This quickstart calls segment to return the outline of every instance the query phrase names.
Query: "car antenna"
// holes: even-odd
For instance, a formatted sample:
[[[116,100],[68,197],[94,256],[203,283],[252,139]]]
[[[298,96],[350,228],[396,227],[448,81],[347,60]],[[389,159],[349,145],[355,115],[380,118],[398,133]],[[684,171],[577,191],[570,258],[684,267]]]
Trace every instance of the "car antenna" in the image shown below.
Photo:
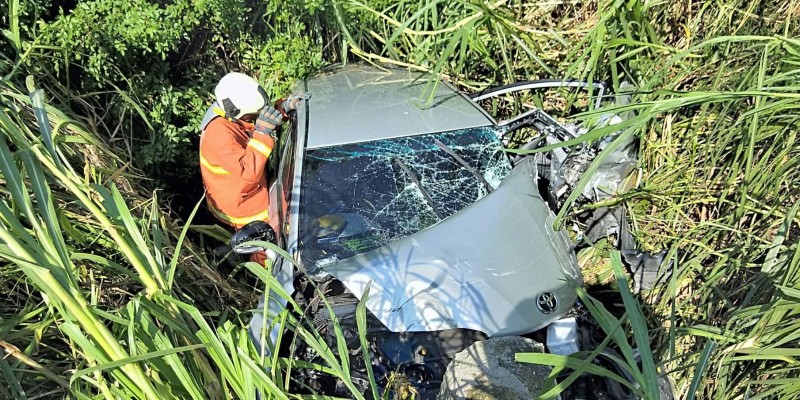
[[[418,178],[404,162],[398,158],[394,157],[392,159],[414,183],[418,188],[422,194],[428,204],[433,210],[440,220],[445,218],[441,212],[437,209],[432,198],[429,193],[422,185]]]
[[[494,189],[484,177],[480,174],[472,167],[460,156],[452,149],[446,145],[438,139],[434,139],[434,143],[441,149],[454,159],[455,161],[466,169],[474,176],[480,181],[481,181],[490,194]]]

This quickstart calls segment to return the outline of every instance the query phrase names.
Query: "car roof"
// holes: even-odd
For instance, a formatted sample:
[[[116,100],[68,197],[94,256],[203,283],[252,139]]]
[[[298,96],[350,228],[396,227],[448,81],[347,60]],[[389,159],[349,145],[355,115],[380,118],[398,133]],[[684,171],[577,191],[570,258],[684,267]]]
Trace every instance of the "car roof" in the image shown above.
[[[494,121],[480,107],[447,84],[437,84],[430,74],[395,69],[381,70],[367,65],[351,64],[329,73],[320,74],[306,81],[304,90],[312,95],[308,105],[308,123],[306,148],[315,148],[384,139],[492,125]],[[435,85],[435,92],[430,96]]]

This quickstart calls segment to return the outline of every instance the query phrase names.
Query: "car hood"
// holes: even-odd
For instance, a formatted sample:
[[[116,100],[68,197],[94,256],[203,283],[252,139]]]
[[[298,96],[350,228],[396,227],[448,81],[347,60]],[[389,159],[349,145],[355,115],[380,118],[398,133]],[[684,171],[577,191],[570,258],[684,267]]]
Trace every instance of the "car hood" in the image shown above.
[[[457,328],[479,330],[490,336],[521,334],[540,329],[567,312],[577,298],[573,283],[581,280],[575,256],[565,232],[552,230],[553,215],[538,193],[535,163],[529,158],[517,165],[496,190],[438,224],[369,252],[330,264],[323,269],[343,282],[354,295],[362,299],[369,286],[366,307],[389,329],[396,332],[430,331]]]

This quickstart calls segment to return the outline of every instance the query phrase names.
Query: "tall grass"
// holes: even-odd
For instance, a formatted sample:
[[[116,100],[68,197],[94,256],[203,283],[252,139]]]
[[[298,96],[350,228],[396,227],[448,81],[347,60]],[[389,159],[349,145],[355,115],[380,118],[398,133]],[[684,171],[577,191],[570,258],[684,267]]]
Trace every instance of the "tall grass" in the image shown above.
[[[350,14],[370,23],[359,25],[352,53],[368,60],[387,58],[450,75],[466,87],[545,76],[608,81],[616,91],[623,90],[622,81],[633,83],[632,104],[612,111],[636,111],[635,117],[616,127],[595,129],[581,139],[563,145],[593,140],[621,129],[623,137],[639,137],[643,180],[639,188],[617,199],[629,209],[639,244],[647,250],[668,249],[669,271],[665,266],[662,282],[653,290],[636,298],[625,295],[626,313],[621,320],[609,317],[600,303],[583,298],[608,334],[607,344],[623,350],[634,344],[644,356],[641,361],[619,360],[640,385],[635,390],[644,398],[653,398],[655,370],[664,371],[676,384],[678,398],[796,398],[800,392],[800,371],[796,362],[800,321],[797,317],[800,286],[797,206],[800,199],[800,146],[797,141],[798,126],[800,45],[796,15],[800,3],[747,1],[713,2],[639,2],[604,0],[573,6],[565,2],[548,10],[560,20],[556,23],[536,11],[548,6],[509,1],[437,3],[387,5],[340,2]],[[583,362],[597,356],[590,353],[574,358],[534,355],[519,358],[608,375]],[[580,192],[581,181],[558,216],[561,223],[584,210],[571,207]],[[615,270],[616,281],[624,296],[628,282]],[[599,113],[587,113],[578,117],[590,123]],[[476,85],[475,75],[489,76]],[[555,396],[564,385],[547,393]]]
[[[530,10],[530,3],[513,0],[486,1],[476,0],[441,1],[437,0],[422,2],[403,1],[395,2],[346,0],[333,2],[334,22],[344,38],[343,49],[364,60],[378,64],[389,64],[446,75],[468,88],[476,90],[492,83],[499,84],[520,76],[532,78],[553,76],[552,60],[565,54],[564,36],[570,37],[576,32],[552,29],[551,22],[543,27],[533,27],[525,24],[521,17]]]
[[[624,130],[642,139],[643,185],[627,199],[642,247],[653,249],[666,248],[673,266],[662,284],[642,299],[650,308],[650,344],[657,359],[677,383],[679,398],[796,398],[800,390],[799,371],[794,358],[798,342],[797,298],[786,294],[798,285],[798,224],[797,213],[800,147],[796,141],[798,97],[798,41],[757,28],[764,21],[756,16],[740,18],[733,9],[723,8],[730,20],[738,20],[739,32],[753,35],[724,36],[729,26],[718,26],[721,16],[702,12],[685,22],[696,27],[705,24],[720,31],[701,32],[705,40],[687,43],[681,47],[661,43],[652,22],[640,18],[633,33],[625,30],[625,19],[638,14],[669,18],[669,8],[614,5],[603,25],[587,37],[588,54],[606,54],[612,77],[618,77],[621,69],[637,68],[620,74],[638,86],[631,108],[641,117]],[[605,67],[585,54],[573,69],[590,78]],[[796,25],[775,15],[775,33],[797,32]],[[642,326],[630,321],[634,336]],[[738,10],[762,6],[743,3]],[[605,40],[608,32],[614,32],[617,39]]]
[[[9,385],[0,389],[3,398],[24,399],[32,395],[67,395],[82,398],[200,399],[247,398],[289,398],[291,391],[290,370],[309,367],[340,378],[358,399],[363,396],[350,380],[346,351],[339,357],[316,331],[296,316],[304,313],[264,267],[249,262],[248,267],[275,298],[287,300],[292,311],[269,317],[270,321],[282,321],[282,330],[290,329],[321,356],[322,363],[310,363],[279,356],[276,348],[256,349],[249,338],[244,320],[249,316],[218,305],[216,313],[208,313],[201,287],[181,285],[177,277],[186,272],[185,237],[189,224],[175,237],[160,224],[164,217],[154,197],[134,211],[126,204],[135,198],[125,198],[109,174],[83,163],[83,174],[73,164],[90,162],[75,150],[78,146],[88,154],[98,149],[70,129],[52,129],[51,122],[61,128],[61,116],[54,109],[45,110],[38,91],[32,102],[11,88],[1,94],[5,106],[0,112],[0,261],[5,285],[12,285],[11,275],[21,273],[14,284],[28,287],[24,289],[8,287],[20,312],[1,323],[3,359],[0,363],[0,372]],[[44,353],[51,357],[44,366],[30,356],[38,353],[37,346],[58,346]],[[123,290],[119,298],[109,294],[103,281],[128,280],[111,288]],[[32,339],[28,346],[13,344]]]
[[[580,296],[607,336],[600,348],[571,357],[520,355],[517,359],[553,365],[556,372],[572,370],[576,373],[546,389],[545,397],[554,397],[583,372],[609,377],[644,398],[653,398],[661,373],[675,382],[678,398],[797,398],[800,393],[798,358],[800,285],[798,129],[800,44],[796,16],[798,1],[648,2],[612,0],[534,3],[521,1],[396,2],[344,0],[328,2],[326,32],[333,32],[341,58],[390,63],[446,75],[470,91],[525,78],[558,77],[607,81],[618,92],[628,80],[633,103],[613,111],[635,111],[635,117],[616,127],[595,129],[579,140],[594,140],[622,128],[623,136],[640,139],[642,185],[617,199],[629,211],[639,244],[647,250],[666,249],[669,265],[656,289],[635,296],[627,288],[628,280],[617,255],[610,253],[612,272],[627,311],[617,317],[583,291]],[[157,198],[129,191],[131,176],[94,135],[54,108],[47,107],[48,123],[34,117],[32,102],[7,79],[2,85],[0,161],[0,282],[11,296],[2,300],[0,375],[10,384],[0,387],[0,398],[18,398],[69,393],[76,397],[252,398],[256,392],[287,398],[294,367],[316,369],[348,381],[348,361],[341,350],[329,349],[318,335],[290,312],[275,317],[320,353],[320,364],[309,364],[253,348],[243,328],[246,315],[220,304],[208,305],[215,287],[228,294],[240,288],[215,274],[174,221],[160,211]],[[592,364],[606,345],[619,350],[616,363],[625,373]],[[275,296],[288,296],[261,267],[248,267]],[[9,79],[22,71],[21,54],[0,59]],[[579,187],[558,216],[563,223],[584,210],[574,205]],[[598,113],[587,113],[578,117],[590,123]],[[8,33],[14,44],[20,41],[12,26]],[[194,280],[190,289],[180,283],[184,276]]]
[[[654,306],[651,312],[653,346],[659,359],[678,383],[680,396],[707,398],[796,398],[800,389],[797,366],[792,357],[798,344],[797,297],[786,296],[785,288],[796,287],[800,278],[797,266],[798,233],[797,202],[800,198],[796,110],[800,104],[797,82],[800,42],[785,36],[798,32],[796,24],[760,4],[743,2],[720,9],[721,15],[705,9],[686,21],[689,31],[705,24],[712,31],[700,32],[704,40],[669,47],[644,34],[657,28],[642,28],[637,36],[595,45],[618,54],[612,62],[635,63],[641,75],[628,75],[639,87],[634,103],[638,113],[647,117],[629,128],[642,139],[642,166],[646,173],[643,186],[628,199],[642,246],[668,248],[674,265],[671,276],[643,300]],[[639,14],[667,17],[668,7],[639,9]],[[772,28],[761,18],[736,11],[759,9],[774,21]],[[737,36],[725,36],[732,27]]]

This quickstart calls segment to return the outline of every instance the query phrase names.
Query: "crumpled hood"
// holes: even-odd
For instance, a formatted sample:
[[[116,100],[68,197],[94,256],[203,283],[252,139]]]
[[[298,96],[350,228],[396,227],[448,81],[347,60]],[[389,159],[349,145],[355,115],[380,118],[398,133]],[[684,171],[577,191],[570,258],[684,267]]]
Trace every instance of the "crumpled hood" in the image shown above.
[[[430,331],[457,328],[479,330],[490,336],[521,334],[542,328],[568,311],[577,297],[569,278],[581,281],[576,259],[565,232],[552,230],[553,215],[539,195],[536,183],[536,169],[531,157],[519,163],[495,191],[434,226],[369,252],[328,265],[324,270],[343,282],[352,293],[361,299],[369,285],[368,308],[391,331]],[[536,303],[542,293],[555,294],[558,306],[547,314]]]

